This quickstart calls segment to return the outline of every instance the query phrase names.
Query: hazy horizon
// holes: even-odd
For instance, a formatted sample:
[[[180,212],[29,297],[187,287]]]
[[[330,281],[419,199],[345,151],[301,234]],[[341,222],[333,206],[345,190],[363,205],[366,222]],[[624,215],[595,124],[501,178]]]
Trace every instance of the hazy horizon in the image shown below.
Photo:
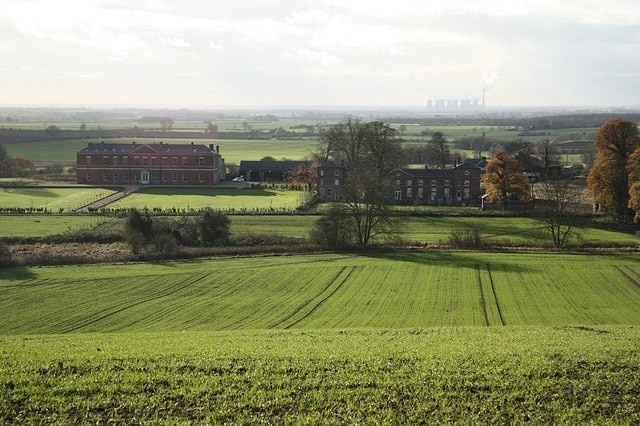
[[[200,0],[90,0],[84,1],[0,0],[0,82],[0,106],[118,108],[122,107],[147,108],[426,108],[427,99],[481,99],[485,90],[487,108],[578,108],[639,107],[640,99],[640,2],[632,0],[595,1],[559,0],[479,1],[450,0],[446,2],[398,0],[392,3],[372,0],[248,0],[241,2],[211,2]]]

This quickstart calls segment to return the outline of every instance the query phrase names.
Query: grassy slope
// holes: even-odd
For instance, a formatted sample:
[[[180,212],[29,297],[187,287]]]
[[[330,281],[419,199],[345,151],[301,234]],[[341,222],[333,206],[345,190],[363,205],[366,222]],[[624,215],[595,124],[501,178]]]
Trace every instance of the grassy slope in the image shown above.
[[[602,255],[463,253],[420,252],[365,256],[345,255],[300,255],[149,264],[75,266],[0,270],[0,309],[3,313],[0,333],[44,333],[253,329],[382,327],[387,328],[425,327],[449,325],[517,325],[640,324],[640,259],[637,254],[612,256]]]

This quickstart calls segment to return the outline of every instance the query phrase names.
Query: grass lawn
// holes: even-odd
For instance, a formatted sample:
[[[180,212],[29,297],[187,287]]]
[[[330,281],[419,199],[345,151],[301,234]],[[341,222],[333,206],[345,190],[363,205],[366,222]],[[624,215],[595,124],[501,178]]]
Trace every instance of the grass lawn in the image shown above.
[[[62,208],[66,212],[79,208],[92,202],[105,197],[115,192],[114,190],[102,188],[0,188],[0,207],[15,208],[46,208],[50,211],[57,212]]]
[[[223,210],[247,211],[266,210],[293,210],[303,202],[305,194],[301,191],[268,189],[214,188],[146,188],[107,206],[112,209],[127,208],[154,208],[169,209],[173,208],[180,209],[200,209],[206,207]]]

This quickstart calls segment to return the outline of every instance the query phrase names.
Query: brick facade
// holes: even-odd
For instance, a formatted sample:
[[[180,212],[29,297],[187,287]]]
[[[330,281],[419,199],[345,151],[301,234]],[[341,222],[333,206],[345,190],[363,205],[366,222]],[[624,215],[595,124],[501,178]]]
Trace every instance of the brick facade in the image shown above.
[[[76,153],[77,183],[96,185],[141,185],[182,186],[209,186],[214,185],[225,179],[225,168],[224,161],[213,145],[175,144],[134,144],[92,143]]]

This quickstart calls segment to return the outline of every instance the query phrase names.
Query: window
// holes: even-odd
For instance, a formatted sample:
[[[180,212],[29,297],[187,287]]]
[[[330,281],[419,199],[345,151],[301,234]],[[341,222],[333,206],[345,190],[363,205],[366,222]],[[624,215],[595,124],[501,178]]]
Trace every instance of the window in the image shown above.
[[[436,200],[437,196],[436,189],[434,188],[432,188],[431,195],[431,200],[432,202]]]
[[[187,166],[188,164],[188,157],[182,157],[182,166]]]
[[[444,197],[445,199],[449,199],[450,195],[450,190],[449,188],[445,188],[444,191]]]
[[[406,185],[408,186],[412,186],[412,181],[413,180],[409,179],[406,181]]]
[[[87,174],[86,179],[87,182],[91,182],[92,180],[91,174]]]
[[[89,156],[86,156],[86,163],[87,165],[91,165],[91,158],[93,157]]]
[[[166,166],[167,164],[167,157],[162,157],[162,166]]]
[[[434,187],[436,186],[437,182],[434,178],[432,181],[431,179],[431,186]]]
[[[418,180],[418,185],[421,186],[424,184],[424,181],[421,179]]]
[[[178,165],[178,159],[177,157],[173,157],[172,160],[172,165],[175,167],[179,166]]]
[[[162,182],[167,182],[167,177],[166,173],[162,173]]]
[[[333,189],[330,187],[328,187],[327,190],[327,197],[333,197]]]
[[[107,156],[103,156],[103,165],[108,165],[109,159],[109,157]]]
[[[151,161],[150,164],[151,166],[155,166],[156,161],[156,157],[151,157]]]
[[[324,170],[320,170],[320,176],[324,176]]]
[[[401,182],[400,179],[396,179],[395,181],[395,185],[400,185]]]
[[[198,163],[199,165],[199,167],[204,167],[205,163],[205,161],[204,157],[199,157]]]
[[[148,157],[143,157],[142,161],[142,165],[145,166],[147,165]]]
[[[418,188],[418,194],[417,198],[421,199],[424,198],[424,193],[423,188]]]
[[[335,179],[334,184],[335,186],[339,186],[340,185],[340,181],[339,179]]]
[[[446,186],[450,186],[450,179],[449,181],[448,179],[444,181],[444,185]]]
[[[465,180],[464,182],[464,186],[468,186],[470,185],[470,181],[469,180]]]
[[[187,183],[187,174],[184,174],[183,172],[182,177],[182,181],[183,183]]]
[[[470,197],[470,192],[469,188],[464,188],[464,198],[467,199]]]
[[[129,177],[126,173],[124,174],[123,175],[123,180],[124,182],[128,182],[129,181]]]
[[[118,180],[118,174],[115,172],[114,171],[112,178],[113,182],[117,182]]]
[[[465,176],[469,176],[470,172],[467,170],[465,170],[464,174]]]
[[[410,188],[407,188],[407,198],[409,198],[409,199],[413,197],[413,193],[412,188],[408,187]]]
[[[200,173],[198,176],[199,176],[199,182],[202,183],[204,182],[204,178],[203,174]]]
[[[139,165],[139,157],[135,156],[137,157],[134,157],[134,165]]]
[[[173,183],[177,183],[177,175],[176,173],[172,173],[172,181]]]
[[[106,172],[104,172],[103,175],[103,182],[107,182],[108,180],[108,176]]]
[[[324,186],[324,180],[322,177],[320,180],[320,186]]]
[[[113,156],[113,165],[118,165],[118,158],[117,156]]]
[[[123,156],[122,162],[123,160],[123,165],[126,165],[124,166],[128,165],[128,158],[127,156]]]
[[[334,172],[334,176],[338,177],[339,175],[340,177],[340,172],[337,168]]]
[[[401,191],[400,189],[396,189],[394,194],[394,198],[397,200],[401,200]]]

